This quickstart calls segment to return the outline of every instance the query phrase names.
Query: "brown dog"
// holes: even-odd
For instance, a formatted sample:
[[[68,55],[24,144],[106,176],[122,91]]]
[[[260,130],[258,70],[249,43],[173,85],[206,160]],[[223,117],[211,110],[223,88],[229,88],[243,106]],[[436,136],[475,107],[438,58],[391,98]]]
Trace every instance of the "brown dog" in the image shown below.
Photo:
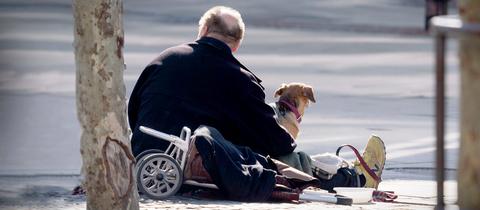
[[[299,124],[306,108],[309,104],[309,101],[316,102],[314,96],[313,88],[312,87],[302,83],[290,83],[288,84],[282,84],[280,88],[275,91],[274,97],[279,97],[279,100],[275,103],[270,104],[274,110],[276,114],[276,118],[278,123],[286,129],[291,135],[295,139],[297,138],[299,131]]]

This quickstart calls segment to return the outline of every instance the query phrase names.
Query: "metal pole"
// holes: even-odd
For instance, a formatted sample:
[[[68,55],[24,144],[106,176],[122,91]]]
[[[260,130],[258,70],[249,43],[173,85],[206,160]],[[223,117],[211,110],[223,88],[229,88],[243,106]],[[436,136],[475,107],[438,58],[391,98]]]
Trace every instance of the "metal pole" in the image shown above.
[[[444,196],[444,185],[445,175],[444,171],[445,165],[444,139],[445,131],[445,60],[446,36],[443,32],[439,34],[438,33],[435,40],[436,52],[436,135],[437,139],[436,146],[436,159],[437,197],[437,202],[436,209],[445,209]],[[447,0],[439,0],[437,5],[439,15],[447,15]]]
[[[465,22],[460,19],[458,15],[448,16],[444,15],[432,18],[431,23],[431,31],[435,36],[435,48],[436,88],[436,135],[437,139],[436,146],[437,150],[436,155],[437,199],[437,204],[436,209],[442,209],[445,207],[444,198],[444,153],[444,140],[445,118],[445,50],[445,42],[448,36],[458,37],[465,34],[480,35],[480,24]],[[478,194],[470,194],[475,200],[477,195]],[[471,161],[465,164],[472,164]],[[471,208],[475,210],[479,208]]]
[[[436,209],[444,209],[444,182],[445,178],[444,173],[444,168],[445,156],[444,149],[445,107],[445,40],[446,38],[444,34],[438,34],[435,39],[436,57],[436,139],[437,137],[436,146],[436,168],[437,190],[437,204]]]

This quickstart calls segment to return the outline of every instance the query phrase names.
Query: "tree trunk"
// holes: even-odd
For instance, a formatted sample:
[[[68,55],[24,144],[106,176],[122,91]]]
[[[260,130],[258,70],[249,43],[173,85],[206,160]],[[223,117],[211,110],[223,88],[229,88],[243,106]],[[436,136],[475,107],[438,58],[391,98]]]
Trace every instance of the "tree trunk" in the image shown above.
[[[131,152],[126,115],[125,86],[123,80],[124,61],[122,52],[123,46],[123,25],[122,21],[123,7],[122,0],[73,0],[75,49],[77,112],[82,130],[81,143],[81,152],[83,164],[82,173],[85,179],[83,185],[87,194],[87,209],[138,209],[138,196],[134,171],[134,158]]]
[[[480,160],[478,157],[480,150],[480,33],[473,35],[465,35],[460,38],[460,50],[459,54],[461,70],[461,103],[460,136],[461,140],[460,144],[458,174],[458,204],[461,209],[480,209]],[[480,24],[480,0],[464,0],[459,2],[459,12],[463,21],[467,23],[471,23]]]

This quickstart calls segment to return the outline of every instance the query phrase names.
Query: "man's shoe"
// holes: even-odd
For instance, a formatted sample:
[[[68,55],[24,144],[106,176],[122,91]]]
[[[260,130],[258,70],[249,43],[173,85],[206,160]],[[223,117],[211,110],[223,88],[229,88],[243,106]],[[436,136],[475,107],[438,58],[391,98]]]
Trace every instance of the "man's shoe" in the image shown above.
[[[364,187],[377,189],[378,185],[381,181],[381,175],[385,164],[386,156],[386,151],[384,143],[378,136],[372,135],[369,139],[368,143],[364,150],[363,155],[360,155],[357,149],[351,145],[346,144],[342,145],[337,149],[336,154],[338,156],[341,149],[345,146],[351,148],[354,152],[357,158],[357,160],[353,162],[355,170],[359,174],[364,174],[366,181]]]
[[[386,151],[384,142],[376,135],[372,135],[369,139],[368,143],[364,150],[362,157],[367,166],[361,163],[362,162],[359,158],[354,162],[354,166],[358,173],[363,173],[366,179],[366,183],[364,187],[373,188],[377,189],[379,184],[381,181],[381,176],[384,168],[386,157]]]

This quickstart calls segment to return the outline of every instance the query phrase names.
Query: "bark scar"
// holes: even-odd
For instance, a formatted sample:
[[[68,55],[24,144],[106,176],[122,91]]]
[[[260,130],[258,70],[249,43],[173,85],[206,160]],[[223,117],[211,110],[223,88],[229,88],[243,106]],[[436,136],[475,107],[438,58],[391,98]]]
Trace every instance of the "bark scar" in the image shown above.
[[[126,198],[132,190],[134,182],[133,171],[132,173],[135,162],[135,159],[131,153],[130,152],[129,147],[119,140],[111,138],[108,135],[104,144],[102,150],[103,159],[106,170],[107,180],[113,191],[116,198],[122,200]],[[109,143],[114,143],[121,147],[130,162],[129,169],[129,181],[128,188],[122,196],[120,191],[115,187],[115,186],[113,182],[112,173],[110,170],[110,163],[107,154],[107,147]]]
[[[114,28],[110,21],[110,20],[112,16],[109,10],[111,9],[110,5],[106,3],[102,3],[100,8],[95,11],[95,16],[97,19],[97,26],[100,31],[103,35],[105,37],[109,37],[113,36],[114,32]]]
[[[124,45],[124,38],[121,36],[117,36],[117,48],[116,52],[119,59],[123,58],[122,57],[122,49]]]

